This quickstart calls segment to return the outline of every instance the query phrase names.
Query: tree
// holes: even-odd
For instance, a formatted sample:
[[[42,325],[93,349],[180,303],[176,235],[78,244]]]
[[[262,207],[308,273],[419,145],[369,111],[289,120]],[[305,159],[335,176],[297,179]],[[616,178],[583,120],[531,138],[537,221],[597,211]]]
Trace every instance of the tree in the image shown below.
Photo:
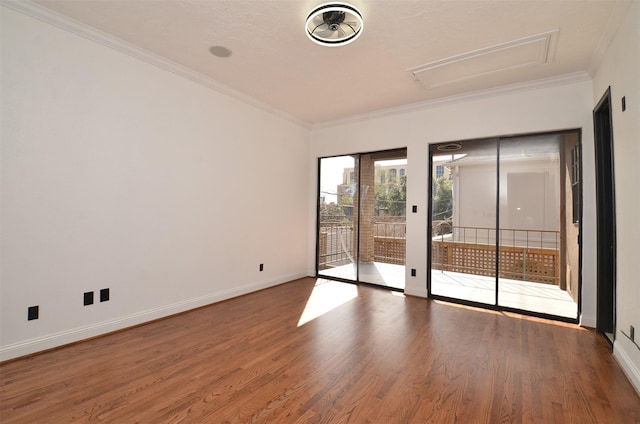
[[[447,177],[443,176],[436,179],[434,185],[432,205],[432,220],[449,220],[452,216],[452,206],[453,208],[452,193],[453,181]]]
[[[375,209],[379,211],[380,210],[389,210],[389,202],[387,190],[387,184],[385,183],[376,182],[374,187],[375,195]]]
[[[393,216],[401,216],[405,215],[406,211],[406,176],[401,176],[398,183],[390,184],[388,188],[389,214]]]
[[[341,195],[338,204],[344,206],[353,206],[353,199],[352,195]]]
[[[347,218],[346,217],[342,206],[338,205],[334,202],[328,203],[322,202],[320,205],[320,213],[321,221],[341,221]]]
[[[377,210],[386,210],[389,216],[404,216],[406,209],[406,176],[401,176],[398,180],[386,181],[386,178],[376,178],[375,191],[375,205]],[[377,182],[381,180],[386,182]]]

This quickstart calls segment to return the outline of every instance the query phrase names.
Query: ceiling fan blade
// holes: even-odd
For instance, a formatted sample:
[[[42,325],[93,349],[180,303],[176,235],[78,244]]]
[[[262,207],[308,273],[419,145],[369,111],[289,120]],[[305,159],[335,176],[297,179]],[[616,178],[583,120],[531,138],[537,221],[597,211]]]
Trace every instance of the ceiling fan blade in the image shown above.
[[[358,32],[359,28],[356,26],[355,26],[345,23],[345,31],[350,34],[354,34]]]
[[[314,36],[319,38],[328,39],[332,38],[336,32],[337,31],[333,31],[327,28],[327,29],[322,30],[313,32],[313,34]]]
[[[328,31],[329,29],[327,24],[322,23],[322,24],[315,26],[310,30],[312,34],[317,35],[319,32]]]

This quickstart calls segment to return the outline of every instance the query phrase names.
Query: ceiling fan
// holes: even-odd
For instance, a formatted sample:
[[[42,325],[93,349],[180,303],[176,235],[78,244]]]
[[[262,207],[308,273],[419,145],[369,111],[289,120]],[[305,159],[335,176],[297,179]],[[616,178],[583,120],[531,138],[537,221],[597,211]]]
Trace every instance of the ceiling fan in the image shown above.
[[[354,7],[346,3],[338,2],[333,2],[320,5],[311,11],[307,17],[306,24],[306,32],[308,37],[313,41],[321,45],[331,46],[344,45],[353,42],[361,35],[363,27],[363,21],[361,13]]]

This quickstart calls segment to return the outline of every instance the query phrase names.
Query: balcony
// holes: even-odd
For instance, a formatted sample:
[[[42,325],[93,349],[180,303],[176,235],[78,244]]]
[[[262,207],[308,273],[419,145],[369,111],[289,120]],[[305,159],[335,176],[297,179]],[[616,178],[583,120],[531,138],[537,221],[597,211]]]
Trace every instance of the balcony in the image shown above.
[[[496,277],[496,258],[499,266],[498,272],[501,278],[549,284],[560,286],[560,264],[559,257],[560,233],[556,231],[522,230],[518,229],[499,229],[499,249],[496,257],[496,230],[491,228],[459,227],[449,226],[438,223],[433,233],[438,234],[432,238],[432,269],[492,277]]]
[[[560,285],[559,257],[559,232],[510,229],[502,229],[499,234],[500,240],[500,247],[498,255],[500,276],[509,279],[549,284]],[[433,232],[439,234],[432,238],[432,269],[492,277],[496,275],[496,259],[495,230],[487,228],[463,227],[452,227],[444,228],[440,222]],[[355,234],[352,224],[336,221],[326,221],[321,224],[320,233],[319,270],[339,267],[355,261]],[[374,262],[387,264],[404,265],[406,257],[406,226],[404,222],[374,222]]]
[[[356,280],[359,275],[360,281],[404,290],[405,282],[405,250],[406,241],[405,232],[406,226],[404,222],[382,221],[373,223],[373,262],[361,262],[358,271],[355,264],[356,260],[355,254],[356,234],[351,223],[337,220],[324,220],[321,225],[319,235],[319,271],[321,275],[336,277],[349,280]]]
[[[577,306],[571,297],[561,286],[559,252],[559,232],[504,229],[499,232],[499,244],[500,305],[573,318],[577,315]],[[446,223],[434,223],[432,243],[432,292],[443,296],[491,304],[495,303],[496,248],[495,229],[468,227],[453,227]],[[362,281],[403,289],[405,278],[405,255],[406,227],[404,222],[381,222],[374,222],[374,263],[361,263],[359,276]],[[320,230],[319,272],[324,275],[356,280],[355,253],[355,233],[351,223],[332,221],[322,222]]]
[[[319,271],[346,265],[355,261],[355,234],[352,224],[338,221],[326,221],[321,223],[319,245]],[[374,222],[374,262],[379,263],[401,265],[405,265],[406,227],[405,222],[385,222]]]

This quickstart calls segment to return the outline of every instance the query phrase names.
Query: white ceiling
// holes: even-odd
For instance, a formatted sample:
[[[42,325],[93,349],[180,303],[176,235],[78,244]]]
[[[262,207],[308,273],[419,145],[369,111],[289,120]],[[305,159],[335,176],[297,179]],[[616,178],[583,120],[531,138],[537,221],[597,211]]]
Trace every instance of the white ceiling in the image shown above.
[[[310,10],[324,0],[36,0],[39,4],[154,53],[308,124],[314,124],[496,87],[579,73],[593,73],[629,2],[610,0],[507,0],[353,0],[349,3],[360,9],[364,19],[363,35],[351,44],[340,47],[323,47],[311,42],[305,35],[305,19]],[[478,57],[471,52],[554,30],[547,61],[503,70],[515,59],[489,54]],[[434,87],[416,81],[409,69],[459,55],[474,60],[458,62],[449,70],[438,66],[433,74],[421,74],[441,81],[449,75],[456,75],[455,81]],[[225,46],[234,52],[230,58],[216,58],[208,50],[213,45]],[[515,58],[527,52],[515,52]]]

